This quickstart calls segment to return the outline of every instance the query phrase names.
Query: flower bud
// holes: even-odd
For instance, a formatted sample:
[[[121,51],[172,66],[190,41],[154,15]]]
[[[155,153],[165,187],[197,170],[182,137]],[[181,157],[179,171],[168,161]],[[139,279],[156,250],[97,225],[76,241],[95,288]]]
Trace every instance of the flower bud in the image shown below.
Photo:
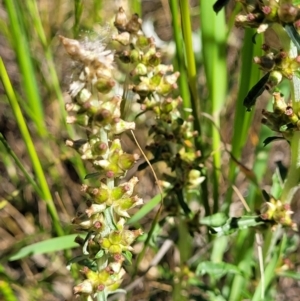
[[[75,217],[72,221],[73,224],[78,225],[80,229],[87,230],[91,228],[93,224],[91,220],[81,221],[80,219],[76,218]]]
[[[111,243],[109,239],[108,238],[104,238],[99,241],[99,242],[102,248],[105,249],[109,249],[111,245]]]
[[[100,188],[96,188],[90,187],[86,185],[82,185],[82,191],[86,192],[91,196],[92,200],[98,204],[102,204],[103,203],[109,198],[109,191],[106,185],[102,184]]]
[[[120,253],[122,252],[122,247],[119,245],[111,245],[108,250],[109,252],[113,254]]]
[[[75,116],[67,116],[66,119],[66,123],[69,124],[73,124],[75,123],[81,126],[85,126],[84,127],[88,126],[89,122],[89,116],[85,114],[79,114]]]
[[[136,161],[139,157],[138,155],[133,155],[125,153],[121,155],[120,156],[118,160],[118,166],[123,170],[128,170],[134,165]]]
[[[120,231],[114,231],[109,234],[109,239],[112,245],[113,244],[118,244],[120,243],[122,238],[121,235]]]
[[[270,91],[282,81],[283,76],[281,72],[273,70],[270,74],[267,82],[265,86],[268,91]]]
[[[91,147],[92,152],[94,156],[101,156],[105,154],[107,150],[108,147],[107,144],[99,140],[100,141],[95,142]]]
[[[273,53],[269,53],[265,55],[260,57],[254,57],[254,63],[258,64],[263,70],[268,71],[272,70],[274,67],[275,66],[274,55]]]
[[[75,113],[80,111],[81,110],[81,106],[77,105],[79,104],[73,103],[66,103],[65,106],[65,110],[68,112],[73,112]]]
[[[279,92],[274,92],[273,95],[273,109],[274,113],[279,114],[284,114],[286,111],[287,105],[284,99]]]
[[[126,25],[126,30],[130,33],[137,33],[141,28],[142,21],[139,17],[138,14],[133,14],[131,18],[127,24]]]
[[[123,260],[114,262],[111,262],[109,265],[111,269],[112,269],[114,273],[118,273],[120,272],[122,268],[122,264],[124,259]],[[115,253],[116,255],[119,253]]]
[[[88,294],[88,295],[93,293],[94,289],[93,288],[93,283],[89,280],[87,279],[82,282],[74,287],[73,290],[74,294]]]
[[[148,65],[151,58],[155,55],[157,51],[155,45],[152,45],[147,52],[143,55],[142,59],[145,64]]]
[[[140,52],[136,49],[132,49],[134,50],[131,50],[130,55],[130,62],[133,63],[139,62],[141,58]]]
[[[78,94],[76,100],[79,104],[83,104],[88,101],[91,97],[92,95],[88,89],[85,88],[81,90]]]
[[[114,188],[113,188],[111,192],[111,197],[115,200],[117,200],[121,198],[126,192],[127,191],[127,187],[125,186],[119,186]]]
[[[142,99],[146,97],[152,92],[154,91],[153,87],[150,87],[149,80],[148,78],[142,77],[141,76],[141,81],[138,85],[130,86],[133,92],[137,93]]]
[[[150,79],[149,83],[151,86],[156,87],[160,84],[162,79],[165,74],[163,71],[161,71],[153,75]]]
[[[106,208],[106,204],[93,204],[88,208],[87,208],[85,212],[86,212],[87,216],[90,217],[95,214],[98,213],[103,212]]]
[[[88,153],[90,153],[90,146],[89,142],[85,139],[73,140],[68,139],[65,143],[66,145],[67,146],[72,148],[76,150],[80,155],[84,155]]]
[[[137,237],[143,234],[142,230],[140,229],[136,230],[124,230],[122,233],[122,243],[127,246],[131,245]]]
[[[94,116],[93,120],[95,123],[97,125],[102,127],[110,123],[112,115],[112,114],[109,110],[102,108],[98,110]]]
[[[190,189],[196,189],[205,179],[205,177],[203,176],[201,176],[201,172],[198,170],[193,169],[189,172],[188,177],[188,185]]]
[[[130,75],[133,76],[137,75],[141,76],[142,74],[142,76],[147,74],[148,72],[146,65],[145,65],[141,63],[139,63],[135,68],[133,71],[131,71]]]
[[[149,46],[151,42],[151,40],[145,36],[143,35],[139,35],[137,38],[137,39],[136,43],[137,47],[141,48],[145,48]]]
[[[163,77],[161,82],[157,89],[156,88],[157,93],[164,95],[171,93],[173,90],[177,89],[177,86],[176,82],[180,74],[179,72],[175,72],[174,74],[165,76]]]
[[[296,125],[299,120],[299,116],[298,118],[297,114],[295,114],[293,108],[291,106],[287,106],[286,111],[285,113],[287,117],[289,122],[295,125]]]
[[[127,64],[131,62],[131,60],[130,55],[132,51],[130,53],[128,50],[124,50],[123,52],[118,55],[118,57],[123,63]]]
[[[112,133],[116,134],[117,135],[122,133],[127,130],[134,130],[135,128],[135,122],[128,122],[121,119],[118,120],[112,125],[111,129]]]
[[[151,56],[148,61],[148,63],[151,67],[158,66],[161,62],[161,56],[162,56],[160,52],[157,52]]]
[[[119,215],[123,217],[129,218],[130,217],[127,211],[132,208],[143,204],[143,199],[139,198],[136,196],[132,197],[124,197],[118,200],[113,203],[114,211]]]
[[[120,7],[115,17],[114,25],[120,32],[124,32],[126,30],[127,18],[126,14],[123,8],[121,7]]]
[[[295,6],[291,4],[287,3],[284,3],[280,5],[278,11],[278,16],[281,22],[284,23],[293,23],[296,19],[298,12],[298,8]]]
[[[108,77],[103,76],[98,78],[95,84],[94,85],[98,92],[100,92],[104,94],[106,94],[112,90],[112,89],[115,85],[115,81]]]
[[[73,60],[77,61],[81,61],[83,56],[84,56],[84,53],[81,48],[79,41],[67,38],[64,37],[60,35],[59,38],[61,41],[66,51]]]
[[[125,46],[127,46],[130,42],[130,34],[127,32],[122,32],[121,34],[115,35],[112,36],[112,39],[116,41]]]

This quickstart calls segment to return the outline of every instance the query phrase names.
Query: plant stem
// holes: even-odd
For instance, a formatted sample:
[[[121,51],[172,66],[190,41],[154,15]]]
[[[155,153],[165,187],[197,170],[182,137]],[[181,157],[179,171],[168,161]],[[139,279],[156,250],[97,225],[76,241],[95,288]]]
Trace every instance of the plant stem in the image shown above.
[[[193,112],[194,120],[194,127],[198,132],[200,138],[201,136],[200,113],[201,111],[200,106],[200,102],[197,91],[197,79],[195,59],[193,51],[192,34],[190,18],[189,6],[189,2],[186,0],[180,0],[181,15],[183,36],[186,56],[186,66],[188,81],[191,97],[191,104]],[[202,199],[203,205],[205,209],[205,215],[210,215],[210,209],[209,202],[207,179],[201,183],[202,195]],[[198,138],[195,142],[197,148],[204,154],[204,147],[202,142]]]
[[[176,45],[176,58],[178,66],[178,69],[180,73],[179,82],[179,87],[182,99],[183,99],[183,108],[190,108],[191,106],[189,91],[189,86],[187,80],[187,78],[184,54],[184,50],[182,42],[182,38],[180,26],[180,22],[178,4],[176,0],[172,0],[169,2],[172,16],[172,25],[175,43]],[[191,113],[184,111],[185,117],[187,117]]]
[[[286,181],[284,185],[283,192],[282,190],[281,200],[286,203],[291,203],[294,195],[297,190],[299,185],[300,175],[300,132],[296,130],[293,134],[291,141],[291,158],[290,165]],[[294,74],[292,82],[292,106],[295,113],[299,115],[300,109],[300,79]],[[291,41],[290,53],[291,57],[297,56],[298,52],[296,47]]]
[[[200,1],[200,15],[202,34],[203,57],[208,89],[209,91],[209,101],[211,104],[210,112],[217,127],[214,126],[210,129],[212,138],[213,164],[214,164],[213,173],[213,198],[214,202],[213,209],[214,213],[218,212],[219,192],[219,182],[221,166],[221,154],[220,150],[221,146],[220,134],[218,129],[220,125],[220,113],[224,106],[227,92],[227,74],[226,51],[226,27],[224,10],[218,13],[218,16],[211,8],[211,3],[208,1]]]
[[[27,36],[24,29],[24,25],[20,16],[18,4],[15,0],[4,0],[5,4],[8,14],[10,22],[10,28],[13,44],[20,69],[22,76],[23,82],[23,86],[26,96],[32,115],[33,120],[35,123],[38,132],[40,136],[45,137],[47,134],[45,129],[46,129],[44,122],[45,119],[40,96],[31,57]]]
[[[27,127],[26,122],[24,118],[15,94],[10,81],[5,67],[3,62],[0,57],[0,78],[2,82],[9,101],[17,122],[19,128],[27,149],[29,155],[32,163],[32,165],[42,193],[42,197],[43,201],[47,204],[48,210],[52,218],[52,219],[56,233],[60,236],[64,234],[64,232],[60,224],[59,219],[50,191],[48,184],[46,180],[45,175],[38,156],[36,152],[35,147]]]

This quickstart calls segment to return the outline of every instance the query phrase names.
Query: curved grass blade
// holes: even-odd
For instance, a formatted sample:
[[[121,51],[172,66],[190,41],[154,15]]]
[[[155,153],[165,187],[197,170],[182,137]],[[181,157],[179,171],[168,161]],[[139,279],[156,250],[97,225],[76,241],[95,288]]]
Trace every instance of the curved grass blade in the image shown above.
[[[39,254],[43,254],[53,252],[55,252],[68,249],[78,247],[78,243],[74,241],[77,235],[78,234],[71,234],[46,240],[26,246],[22,248],[16,253],[9,258],[10,261],[18,260],[25,257],[34,255]]]
[[[277,136],[274,136],[266,138],[263,142],[264,147],[271,143],[275,141],[281,140],[285,140],[285,138]]]
[[[150,212],[162,201],[161,199],[161,195],[159,194],[154,197],[148,202],[137,212],[128,220],[126,224],[128,225],[132,225],[136,223],[140,220],[146,215]]]
[[[213,10],[217,13],[224,7],[228,4],[229,0],[218,0],[214,3],[213,8]]]
[[[298,51],[300,51],[300,36],[296,29],[295,28],[293,24],[286,24],[284,27],[288,35],[291,39],[295,46],[297,47]]]
[[[253,105],[254,106],[256,102],[256,100],[264,91],[265,89],[265,86],[269,78],[270,74],[270,72],[268,72],[252,87],[245,98],[243,102],[243,104],[247,109],[247,111],[250,111]]]

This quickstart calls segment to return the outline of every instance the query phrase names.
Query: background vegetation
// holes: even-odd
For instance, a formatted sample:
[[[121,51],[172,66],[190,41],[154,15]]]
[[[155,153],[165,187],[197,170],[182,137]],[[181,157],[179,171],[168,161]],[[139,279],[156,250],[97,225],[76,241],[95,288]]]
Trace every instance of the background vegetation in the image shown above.
[[[234,18],[242,9],[232,1],[216,15],[212,8],[214,1],[92,1],[2,0],[0,8],[0,75],[2,84],[0,88],[0,255],[0,300],[72,300],[72,287],[81,279],[76,269],[71,272],[66,268],[68,260],[77,252],[71,220],[84,206],[83,196],[80,192],[80,186],[89,170],[74,151],[65,146],[64,141],[69,137],[80,137],[80,129],[66,125],[64,105],[68,98],[67,90],[72,72],[72,65],[58,39],[59,34],[72,38],[84,39],[90,35],[98,35],[105,25],[111,26],[113,17],[119,6],[123,6],[128,15],[138,11],[146,26],[144,30],[149,36],[156,35],[165,63],[174,64],[175,69],[180,71],[179,92],[183,99],[183,108],[191,107],[199,137],[195,144],[202,154],[201,172],[206,179],[198,190],[185,196],[184,200],[191,212],[182,210],[183,206],[175,199],[166,198],[163,210],[144,257],[138,261],[134,255],[132,266],[125,267],[128,272],[122,285],[128,292],[126,297],[119,295],[116,299],[142,300],[299,300],[299,252],[298,233],[279,227],[274,232],[268,224],[260,227],[254,220],[264,202],[263,189],[276,198],[280,197],[289,161],[290,147],[287,141],[278,141],[264,147],[263,140],[274,135],[267,127],[261,126],[261,109],[271,105],[271,96],[265,91],[251,112],[246,112],[243,101],[249,90],[263,76],[258,66],[253,64],[253,57],[261,54],[263,39],[278,49],[282,47],[278,36],[271,30],[253,40],[254,30],[234,28]],[[140,180],[138,191],[147,204],[141,210],[137,209],[130,226],[136,228],[141,227],[147,234],[153,223],[160,198],[151,171],[146,169],[136,173]],[[147,125],[140,125],[136,134],[143,147],[146,142]],[[131,139],[124,135],[121,139],[128,152],[139,151]],[[292,202],[294,221],[299,222],[297,193]],[[289,99],[289,82],[285,80],[279,89]],[[134,254],[141,253],[144,237],[134,245]],[[155,165],[157,174],[161,178],[165,165]],[[244,216],[241,220],[227,218]],[[249,207],[243,206],[244,197]]]

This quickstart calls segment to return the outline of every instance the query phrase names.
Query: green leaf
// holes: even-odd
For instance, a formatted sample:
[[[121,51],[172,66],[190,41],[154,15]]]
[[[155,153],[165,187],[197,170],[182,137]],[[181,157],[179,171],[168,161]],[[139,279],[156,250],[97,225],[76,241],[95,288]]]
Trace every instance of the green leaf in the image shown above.
[[[284,272],[280,272],[279,275],[279,276],[284,277],[286,277],[291,278],[296,280],[300,280],[300,274],[299,272],[291,271],[282,271]]]
[[[238,230],[246,229],[250,227],[255,227],[266,223],[258,216],[243,216],[239,218],[233,217],[228,219],[224,225],[212,227],[210,229],[211,233],[220,236],[232,234],[234,232]]]
[[[238,274],[242,275],[242,271],[236,266],[232,264],[226,263],[225,262],[217,263],[209,261],[205,261],[200,263],[197,267],[196,272],[197,275],[203,275],[208,274],[213,276],[214,277],[220,278],[225,275],[229,273],[232,274]]]
[[[95,259],[98,259],[104,256],[104,250],[102,249],[95,255]]]
[[[22,248],[16,253],[9,258],[10,261],[18,260],[22,258],[38,254],[42,254],[60,251],[73,248],[78,247],[78,244],[74,241],[77,235],[78,234],[71,234],[73,235],[69,235],[50,239],[40,242],[32,244]]]
[[[102,174],[99,172],[95,172],[93,173],[87,174],[84,179],[86,180],[87,179],[98,177]]]
[[[204,217],[200,220],[200,222],[202,225],[206,225],[212,227],[218,227],[223,225],[227,222],[228,216],[224,213],[217,213],[215,214],[210,216]]]
[[[275,163],[277,165],[274,173],[272,177],[272,185],[270,190],[270,194],[277,199],[279,199],[281,195],[283,187],[283,183],[287,174],[287,171],[280,161]]]
[[[124,251],[126,252],[123,252],[123,255],[128,263],[131,265],[132,263],[132,253],[128,251]]]
[[[256,102],[256,100],[263,92],[264,92],[266,83],[267,83],[270,75],[270,72],[268,72],[251,88],[244,100],[243,104],[247,109],[247,111],[250,111],[253,105],[254,106]]]
[[[284,27],[288,35],[291,39],[295,46],[296,46],[299,52],[300,49],[300,36],[296,29],[295,28],[293,24],[286,24]]]
[[[163,200],[161,200],[161,196],[162,195],[158,194],[148,202],[136,213],[127,221],[127,224],[130,225],[137,223],[137,222],[150,212]]]
[[[89,259],[87,256],[79,255],[81,256],[77,256],[68,261],[67,266],[69,270],[71,269],[71,265],[74,263],[75,263],[82,266],[87,267],[91,270],[95,272],[98,270],[97,262],[94,260]]]
[[[282,137],[278,136],[274,136],[266,138],[263,142],[264,147],[271,143],[275,141],[282,140],[286,140]]]
[[[230,0],[218,0],[214,3],[213,7],[213,10],[217,13],[225,6],[226,6],[229,1]]]

